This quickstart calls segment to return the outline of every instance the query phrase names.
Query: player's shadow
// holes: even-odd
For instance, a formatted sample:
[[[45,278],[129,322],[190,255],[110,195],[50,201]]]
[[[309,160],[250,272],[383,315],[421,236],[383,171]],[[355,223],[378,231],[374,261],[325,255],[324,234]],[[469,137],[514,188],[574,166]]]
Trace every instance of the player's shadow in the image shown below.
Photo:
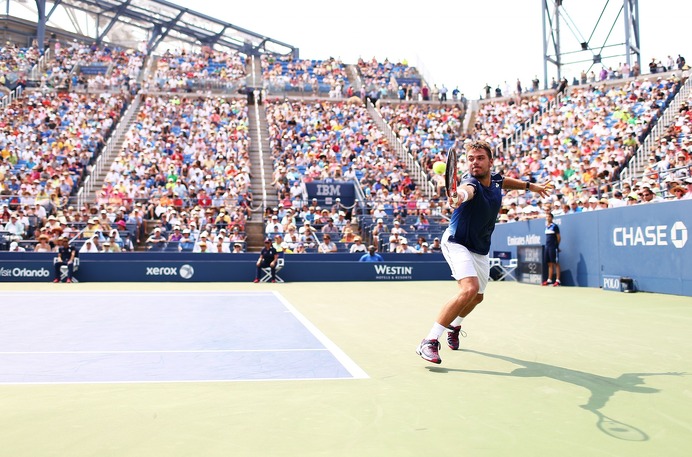
[[[644,386],[644,378],[651,376],[681,376],[685,373],[625,373],[616,378],[608,377],[537,362],[527,361],[507,356],[466,349],[463,351],[510,362],[521,367],[509,372],[501,372],[482,370],[453,369],[442,367],[428,367],[429,371],[439,373],[458,372],[500,376],[523,377],[545,377],[572,384],[586,388],[591,394],[588,402],[580,407],[593,413],[598,418],[597,427],[603,432],[615,438],[632,441],[645,441],[649,439],[648,435],[643,431],[635,427],[605,416],[601,411],[611,397],[618,392],[625,392],[649,394],[659,392],[659,389]]]

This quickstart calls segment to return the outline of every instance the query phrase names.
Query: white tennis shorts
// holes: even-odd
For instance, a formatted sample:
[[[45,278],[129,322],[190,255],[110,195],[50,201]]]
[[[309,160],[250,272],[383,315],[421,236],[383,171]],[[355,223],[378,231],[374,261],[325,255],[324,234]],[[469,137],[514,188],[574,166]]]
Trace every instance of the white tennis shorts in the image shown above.
[[[489,256],[477,254],[470,251],[464,246],[460,244],[448,241],[449,234],[445,231],[441,245],[443,254],[451,269],[452,277],[458,280],[469,277],[477,277],[479,282],[479,289],[478,293],[483,294],[489,279]]]

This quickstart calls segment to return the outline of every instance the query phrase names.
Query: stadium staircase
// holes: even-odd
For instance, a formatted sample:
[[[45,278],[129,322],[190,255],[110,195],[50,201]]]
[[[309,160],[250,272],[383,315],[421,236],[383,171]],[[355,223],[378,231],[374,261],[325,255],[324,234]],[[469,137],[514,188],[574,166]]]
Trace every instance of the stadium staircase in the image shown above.
[[[77,205],[81,208],[85,203],[95,201],[96,192],[102,189],[105,178],[109,171],[112,163],[117,157],[122,148],[124,142],[125,134],[136,121],[136,114],[139,109],[141,100],[141,96],[137,95],[133,99],[107,141],[101,153],[92,167],[89,174],[77,194]]]
[[[400,140],[380,113],[371,102],[367,99],[367,109],[369,114],[374,121],[376,125],[385,135],[391,148],[395,151],[400,160],[405,164],[407,172],[418,188],[423,190],[424,194],[427,198],[431,198],[436,193],[432,183],[416,158],[405,148]]]
[[[620,183],[633,181],[642,179],[652,150],[656,145],[656,141],[663,135],[671,124],[675,121],[682,103],[687,100],[692,88],[692,78],[687,78],[658,120],[656,124],[651,130],[627,165],[622,171],[620,175]]]
[[[265,107],[254,98],[248,108],[248,117],[250,141],[251,189],[253,198],[252,207],[253,211],[251,220],[246,223],[246,241],[247,251],[259,251],[263,248],[264,230],[263,216],[265,209],[277,206],[279,202],[276,191],[272,186],[274,166],[269,141],[269,133]]]

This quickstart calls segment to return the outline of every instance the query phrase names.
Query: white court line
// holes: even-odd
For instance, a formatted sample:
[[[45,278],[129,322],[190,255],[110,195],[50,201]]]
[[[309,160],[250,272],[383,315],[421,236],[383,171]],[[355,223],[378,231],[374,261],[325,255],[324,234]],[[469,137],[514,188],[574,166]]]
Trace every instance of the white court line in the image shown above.
[[[366,372],[362,369],[334,343],[285,299],[277,292],[273,292],[278,300],[295,316],[298,321],[324,345],[349,372],[355,379],[365,379],[369,378]]]
[[[306,378],[271,378],[249,379],[221,379],[217,380],[201,379],[177,380],[157,380],[153,381],[147,380],[137,381],[139,380],[127,381],[53,381],[49,382],[35,381],[26,382],[20,381],[4,382],[0,380],[0,385],[81,385],[104,384],[164,384],[187,383],[217,383],[240,382],[278,382],[305,381],[342,381],[347,378],[333,377],[327,377],[319,378],[310,377]]]
[[[100,351],[96,350],[82,351],[14,351],[0,352],[0,355],[32,355],[65,354],[165,354],[190,353],[194,354],[203,353],[252,353],[265,352],[269,353],[280,352],[309,352],[330,351],[326,348],[319,348],[299,349],[270,349],[226,350],[222,349],[216,350],[155,350],[115,351]]]
[[[3,292],[3,296],[8,295],[25,297],[32,295],[44,296],[67,295],[94,296],[98,296],[114,294],[129,296],[151,295],[160,296],[188,296],[186,295],[197,297],[201,295],[208,296],[229,296],[240,297],[245,296],[249,297],[262,296],[270,296],[275,295],[271,292],[264,291],[250,292],[232,292],[234,291],[225,292],[221,291],[217,292],[206,292],[202,291],[198,292],[188,291],[143,291],[139,292],[133,291],[109,290],[94,291],[65,290],[61,291],[13,291]]]

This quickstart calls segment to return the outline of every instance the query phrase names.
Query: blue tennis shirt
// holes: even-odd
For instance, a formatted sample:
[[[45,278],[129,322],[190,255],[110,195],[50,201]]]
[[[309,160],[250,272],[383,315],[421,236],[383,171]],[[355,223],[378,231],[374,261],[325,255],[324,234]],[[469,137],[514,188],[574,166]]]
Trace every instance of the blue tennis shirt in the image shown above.
[[[464,246],[472,252],[486,256],[490,251],[491,237],[501,205],[502,197],[502,186],[504,177],[497,173],[492,173],[490,186],[485,187],[475,178],[466,176],[462,183],[472,185],[476,191],[473,199],[463,203],[453,212],[448,230],[452,233],[449,240]]]

